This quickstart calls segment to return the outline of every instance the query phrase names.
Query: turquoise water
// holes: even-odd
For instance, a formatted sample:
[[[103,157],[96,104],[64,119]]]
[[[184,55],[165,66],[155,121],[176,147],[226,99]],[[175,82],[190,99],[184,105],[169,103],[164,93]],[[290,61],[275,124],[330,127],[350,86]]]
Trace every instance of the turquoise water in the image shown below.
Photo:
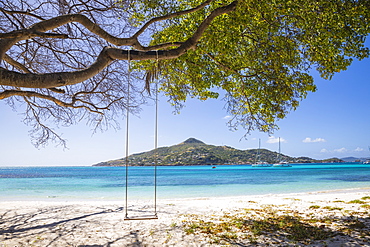
[[[370,187],[370,165],[356,164],[295,164],[291,167],[252,167],[248,165],[226,166],[217,166],[216,170],[209,166],[195,166],[157,167],[157,195],[159,199],[228,196],[253,195],[284,193],[291,193],[343,189]],[[13,200],[123,200],[125,196],[125,167],[9,167],[0,169],[0,201]],[[129,167],[129,199],[152,199],[154,194],[154,167]]]

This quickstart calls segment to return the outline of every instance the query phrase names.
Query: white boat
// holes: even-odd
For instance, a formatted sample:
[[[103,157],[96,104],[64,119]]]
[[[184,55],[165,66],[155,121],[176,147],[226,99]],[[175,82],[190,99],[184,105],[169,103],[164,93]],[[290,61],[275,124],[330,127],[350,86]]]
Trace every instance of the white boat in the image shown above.
[[[370,159],[369,159],[365,161],[364,160],[363,164],[370,164]],[[370,145],[368,148],[370,152]]]
[[[287,162],[281,160],[281,151],[280,136],[279,139],[279,151],[277,157],[278,163],[273,164],[272,166],[275,167],[291,167],[291,165]]]
[[[252,167],[270,167],[273,165],[266,163],[268,162],[264,162],[260,161],[260,138],[259,140],[259,146],[256,157],[256,160],[254,164],[252,164]]]
[[[291,167],[293,166],[286,162],[280,162],[278,163],[273,164],[273,167]]]
[[[271,167],[272,165],[273,164],[269,164],[266,162],[259,162],[252,164],[252,167]]]

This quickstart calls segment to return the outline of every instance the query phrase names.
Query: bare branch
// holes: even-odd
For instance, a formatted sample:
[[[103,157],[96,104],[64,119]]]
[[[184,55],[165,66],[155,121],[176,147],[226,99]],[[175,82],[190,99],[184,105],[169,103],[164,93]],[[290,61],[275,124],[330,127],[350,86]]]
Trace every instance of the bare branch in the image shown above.
[[[66,145],[66,140],[62,139],[61,136],[52,129],[46,125],[42,123],[41,119],[40,121],[40,116],[38,111],[35,110],[39,108],[39,107],[40,106],[36,105],[28,100],[27,97],[24,97],[25,102],[28,104],[29,109],[26,114],[25,122],[33,122],[33,128],[30,132],[30,134],[33,138],[34,140],[33,144],[37,147],[42,146],[44,146],[51,140],[55,141],[62,145],[65,149]],[[28,115],[31,114],[31,116]]]
[[[78,22],[91,32],[97,35],[105,40],[110,43],[119,46],[126,46],[133,45],[136,40],[135,38],[119,38],[114,36],[110,34],[104,30],[97,24],[93,22],[85,16],[81,14],[71,14],[67,15],[64,15],[42,21],[30,27],[30,29],[39,31],[40,32],[45,32],[59,27],[72,22]]]
[[[49,88],[49,90],[53,92],[58,93],[64,94],[65,92],[65,90],[57,88]]]
[[[184,42],[177,48],[160,51],[131,51],[107,47],[103,49],[94,63],[87,68],[79,71],[69,72],[63,72],[40,74],[23,74],[16,72],[10,71],[0,68],[0,78],[2,82],[2,85],[11,86],[31,88],[52,88],[69,85],[73,85],[89,79],[100,72],[114,60],[145,60],[168,59],[176,58],[184,54],[189,50],[195,48],[197,43],[208,26],[209,26],[213,19],[222,14],[232,11],[235,7],[237,2],[235,1],[229,5],[215,9],[199,26],[192,36]],[[35,25],[36,29],[45,29],[55,27],[50,20],[43,22],[44,26],[40,24]],[[60,23],[67,20],[63,16],[55,22]],[[72,15],[80,17],[83,15]],[[83,17],[84,21],[89,19]],[[98,28],[98,26],[94,24],[94,27]]]
[[[20,63],[16,61],[6,54],[5,53],[4,60],[7,62],[11,65],[19,69],[20,70],[24,71],[26,73],[31,73],[31,71],[29,71],[27,67]]]
[[[1,11],[4,13],[11,15],[17,14],[28,15],[36,18],[40,20],[44,20],[45,19],[41,17],[32,13],[24,11],[22,11],[16,10],[18,11],[12,10],[5,10],[4,8],[0,8],[0,12]]]
[[[7,90],[1,93],[0,94],[0,100],[3,99],[13,96],[34,97],[36,97],[48,100],[53,102],[58,105],[63,107],[80,108],[84,108],[92,112],[99,114],[103,114],[102,112],[98,111],[97,110],[99,110],[106,109],[106,107],[102,108],[97,107],[93,105],[93,104],[89,102],[85,102],[74,98],[73,99],[71,103],[67,103],[49,95],[47,95],[31,91],[13,90]],[[87,104],[97,109],[96,111],[90,108],[85,105],[76,105],[74,104],[78,101],[82,101],[80,102]]]
[[[199,40],[207,28],[216,17],[229,12],[235,8],[236,2],[209,12],[196,29],[191,37],[186,40],[163,43],[150,46],[141,36],[155,23],[186,15],[200,10],[210,4],[213,0],[208,0],[194,8],[151,19],[138,29],[118,20],[126,13],[114,4],[113,0],[101,1],[97,0],[83,1],[77,0],[61,1],[63,7],[52,1],[31,2],[24,0],[15,1],[5,0],[4,8],[0,8],[0,59],[4,66],[0,67],[0,99],[12,104],[16,101],[26,102],[24,122],[32,127],[31,135],[36,146],[45,144],[48,140],[60,142],[65,146],[65,141],[48,124],[68,126],[83,120],[95,129],[120,126],[114,117],[126,115],[126,109],[135,114],[140,110],[140,106],[151,99],[142,94],[144,71],[130,71],[130,85],[126,84],[128,64],[123,60],[161,60],[177,58],[191,49],[195,49]],[[130,96],[130,106],[124,99]],[[130,95],[126,94],[130,86]],[[133,50],[126,48],[131,46]]]

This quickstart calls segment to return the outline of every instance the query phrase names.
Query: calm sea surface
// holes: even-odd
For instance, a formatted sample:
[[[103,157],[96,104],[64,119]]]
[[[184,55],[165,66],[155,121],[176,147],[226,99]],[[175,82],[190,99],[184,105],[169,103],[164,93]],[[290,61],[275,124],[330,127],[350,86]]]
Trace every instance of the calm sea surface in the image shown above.
[[[370,187],[370,165],[356,164],[293,164],[293,167],[276,167],[258,168],[247,165],[227,166],[218,166],[214,169],[210,166],[157,167],[157,195],[159,199],[179,198],[254,195],[278,193],[291,193],[356,188]],[[13,200],[123,200],[125,196],[125,188],[126,184],[125,175],[126,167],[0,167],[0,201]],[[129,167],[128,193],[130,199],[152,199],[154,192],[154,167]]]

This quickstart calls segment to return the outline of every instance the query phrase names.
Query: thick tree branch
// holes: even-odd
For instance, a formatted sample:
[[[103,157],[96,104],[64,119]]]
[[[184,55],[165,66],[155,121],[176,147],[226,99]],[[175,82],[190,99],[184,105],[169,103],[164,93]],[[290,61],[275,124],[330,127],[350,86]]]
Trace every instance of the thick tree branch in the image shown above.
[[[53,102],[58,105],[63,107],[78,108],[84,108],[91,112],[93,112],[99,114],[104,114],[101,112],[97,110],[102,110],[107,109],[107,107],[102,107],[102,108],[94,106],[92,103],[76,99],[76,97],[72,97],[72,99],[71,103],[68,103],[58,99],[49,95],[42,94],[37,92],[30,91],[14,90],[7,90],[5,91],[0,93],[0,100],[13,96],[31,97],[35,97],[48,100]],[[74,104],[78,101],[79,101],[84,104],[80,105],[78,105]],[[94,110],[87,106],[85,105],[89,105],[92,107],[96,109],[96,110]]]
[[[57,93],[64,94],[65,92],[65,90],[57,88],[49,88],[50,91]]]
[[[47,20],[37,23],[30,27],[30,29],[39,31],[40,32],[45,32],[59,27],[72,22],[78,22],[91,32],[97,35],[105,40],[110,43],[119,46],[128,46],[133,45],[136,40],[135,38],[119,38],[114,36],[110,34],[104,30],[97,24],[93,22],[85,16],[81,14],[69,14],[60,16]]]
[[[9,39],[14,38],[29,39],[37,37],[46,38],[59,38],[64,39],[68,38],[68,35],[66,34],[49,33],[41,32],[36,30],[28,29],[21,29],[23,30],[18,30],[6,33],[1,33],[0,35],[0,39]]]
[[[187,14],[192,13],[208,5],[212,0],[208,0],[200,5],[192,9],[178,12],[163,16],[154,18],[149,21],[138,31],[131,37],[127,38],[119,38],[114,36],[110,34],[104,30],[98,25],[85,16],[81,14],[72,14],[64,15],[53,18],[39,22],[31,26],[30,28],[18,30],[7,33],[0,34],[0,39],[11,39],[16,38],[17,40],[15,42],[19,40],[29,39],[35,37],[58,38],[65,38],[69,37],[65,34],[60,34],[44,33],[47,31],[52,30],[59,27],[72,22],[78,22],[91,32],[97,35],[105,40],[110,43],[117,46],[131,46],[139,50],[162,49],[169,46],[169,44],[163,44],[148,48],[144,47],[139,43],[137,38],[141,34],[152,24],[156,22],[168,19]],[[7,50],[0,49],[4,52]]]
[[[63,72],[40,74],[24,74],[0,68],[0,76],[1,84],[6,86],[10,86],[30,88],[53,88],[63,86],[76,84],[86,80],[92,77],[102,71],[112,60],[107,54],[107,49],[103,49],[95,62],[89,67],[83,70],[72,72]]]
[[[167,15],[159,17],[156,17],[152,19],[145,24],[132,36],[136,38],[141,34],[152,24],[156,22],[165,20],[180,16],[192,13],[197,11],[203,8],[209,4],[213,0],[207,0],[207,1],[196,7],[192,9],[181,11]]]
[[[237,1],[235,1],[229,5],[215,9],[199,26],[191,37],[184,42],[178,47],[170,50],[154,51],[150,51],[124,50],[116,48],[107,47],[103,49],[94,63],[87,68],[79,71],[67,72],[62,72],[39,74],[24,74],[0,68],[0,75],[1,85],[10,86],[30,88],[52,88],[69,85],[73,85],[89,79],[100,72],[114,60],[145,60],[168,59],[176,58],[184,54],[189,50],[195,48],[197,43],[206,29],[217,16],[231,12],[236,7]],[[90,21],[85,17],[81,15],[64,15],[66,16],[57,17],[37,24],[33,26],[36,30],[45,31],[51,28],[55,28],[62,23],[68,23],[71,19],[78,18],[87,22],[85,27],[96,33],[103,32],[101,35],[108,35],[109,37],[113,37],[106,33],[98,26]],[[130,39],[124,39],[114,38],[122,41],[129,42]],[[130,43],[126,43],[128,46]]]
[[[146,47],[142,46],[138,43],[132,46],[138,50],[143,51],[147,51],[160,50],[165,49],[171,47],[177,47],[181,46],[184,42],[171,42],[167,43],[164,43],[156,45]]]

